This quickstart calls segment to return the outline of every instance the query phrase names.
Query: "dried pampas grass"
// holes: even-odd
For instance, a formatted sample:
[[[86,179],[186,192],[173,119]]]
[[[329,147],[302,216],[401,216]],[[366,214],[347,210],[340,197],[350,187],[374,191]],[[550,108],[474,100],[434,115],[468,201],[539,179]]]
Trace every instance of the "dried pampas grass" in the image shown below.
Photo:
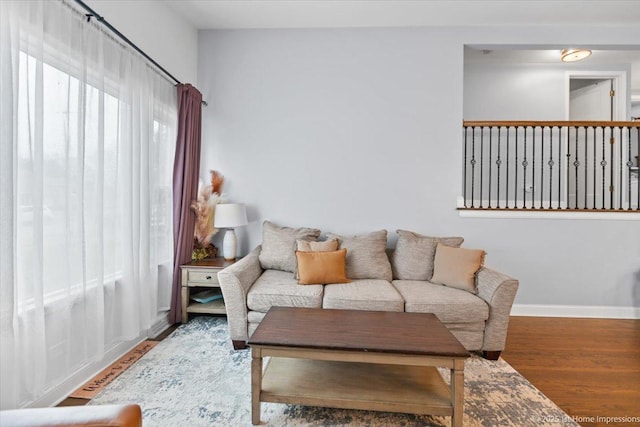
[[[211,189],[212,193],[220,195],[222,194],[222,186],[224,182],[224,176],[220,173],[218,171],[212,170],[210,171],[211,175]]]
[[[191,207],[194,211],[196,215],[196,222],[194,232],[194,236],[199,244],[204,247],[209,245],[213,236],[218,231],[213,226],[213,219],[215,211],[215,206],[221,197],[217,194],[211,194],[210,190],[210,186],[205,186],[200,191],[197,202],[192,203]]]
[[[190,205],[196,216],[196,223],[194,233],[194,238],[201,248],[207,247],[210,245],[212,237],[219,231],[214,227],[213,222],[215,211],[215,206],[221,199],[222,186],[224,182],[224,176],[217,171],[211,170],[211,185],[204,186],[200,189],[197,200]]]

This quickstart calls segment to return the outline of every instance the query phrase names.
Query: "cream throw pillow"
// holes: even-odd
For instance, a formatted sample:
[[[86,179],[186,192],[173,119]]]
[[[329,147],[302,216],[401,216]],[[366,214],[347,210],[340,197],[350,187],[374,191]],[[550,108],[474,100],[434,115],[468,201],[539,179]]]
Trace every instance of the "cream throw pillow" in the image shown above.
[[[338,250],[339,242],[335,239],[324,241],[313,241],[297,240],[297,251],[309,252],[311,251],[320,252],[334,251]]]
[[[263,226],[263,234],[261,251],[259,255],[260,264],[263,269],[272,269],[292,272],[296,272],[296,258],[295,253],[297,240],[316,240],[320,234],[320,230],[305,227],[301,228],[294,228],[278,226],[268,221],[264,221]]]
[[[318,284],[349,283],[350,281],[346,275],[346,261],[347,249],[333,251],[324,251],[320,252],[314,251],[296,251],[299,278],[298,283],[302,285]]]
[[[347,253],[346,262],[347,276],[351,279],[380,279],[390,281],[392,280],[392,272],[390,263],[386,252],[387,234],[387,230],[381,230],[364,235],[350,236],[343,236],[332,234],[327,235],[329,239],[337,239],[340,244],[340,248],[347,248]]]
[[[433,265],[437,244],[440,243],[450,247],[460,247],[464,240],[462,237],[435,237],[427,236],[404,230],[397,230],[396,232],[399,236],[395,249],[390,256],[391,265],[393,270],[393,278],[399,280],[431,280],[433,273]]]
[[[476,273],[483,265],[485,253],[483,250],[460,248],[451,248],[438,242],[434,262],[434,270],[431,282],[435,284],[439,284],[457,288],[471,292],[476,294]]]

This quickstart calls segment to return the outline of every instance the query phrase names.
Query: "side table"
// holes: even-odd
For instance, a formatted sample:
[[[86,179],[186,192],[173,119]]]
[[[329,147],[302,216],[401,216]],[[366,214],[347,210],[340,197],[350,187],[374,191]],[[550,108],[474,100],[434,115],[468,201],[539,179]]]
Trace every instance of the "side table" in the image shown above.
[[[221,295],[220,287],[217,276],[217,273],[226,267],[233,264],[236,261],[227,261],[222,258],[213,258],[195,261],[180,266],[181,270],[182,304],[182,324],[188,322],[188,313],[221,314],[226,315],[226,307],[222,298],[217,299],[210,302],[202,303],[194,301],[190,301],[192,292],[215,289],[214,290]]]

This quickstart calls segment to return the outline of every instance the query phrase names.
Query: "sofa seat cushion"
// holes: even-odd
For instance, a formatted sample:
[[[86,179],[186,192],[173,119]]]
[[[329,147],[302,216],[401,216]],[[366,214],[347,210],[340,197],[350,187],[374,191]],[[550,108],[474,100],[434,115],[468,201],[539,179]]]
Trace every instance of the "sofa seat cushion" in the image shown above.
[[[388,281],[377,279],[359,279],[347,284],[329,284],[325,286],[323,302],[322,307],[326,309],[345,309],[379,311],[393,311],[400,312],[404,311],[404,301],[402,297]]]
[[[322,306],[323,290],[323,285],[308,285],[304,286],[298,285],[293,273],[277,270],[265,270],[262,274],[251,287],[247,295],[247,305],[250,310],[262,312],[266,312],[273,306],[319,308]]]
[[[445,323],[445,325],[449,330],[467,350],[472,351],[482,350],[482,348],[484,337],[485,321],[469,323]]]
[[[249,311],[248,314],[247,319],[249,323],[260,323],[262,320],[266,315],[266,313],[254,311]]]
[[[434,284],[426,281],[394,280],[392,284],[404,299],[406,312],[414,312],[433,313],[444,323],[468,323],[484,321],[488,319],[489,313],[489,308],[486,302],[479,297],[466,291],[441,285]]]

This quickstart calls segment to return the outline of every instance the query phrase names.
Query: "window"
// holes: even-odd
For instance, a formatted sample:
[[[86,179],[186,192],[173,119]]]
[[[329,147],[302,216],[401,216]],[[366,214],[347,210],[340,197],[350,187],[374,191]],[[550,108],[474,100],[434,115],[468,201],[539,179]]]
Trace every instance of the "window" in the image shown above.
[[[139,227],[148,227],[160,263],[172,263],[171,183],[172,153],[166,143],[174,139],[173,119],[164,108],[154,108],[153,128],[149,130],[153,135],[149,153],[135,153],[137,148],[124,145],[121,124],[122,116],[132,108],[107,90],[101,90],[49,64],[36,61],[34,57],[20,52],[17,136],[18,170],[17,215],[18,265],[18,282],[27,284],[38,282],[39,269],[29,267],[41,260],[44,292],[49,298],[78,286],[96,284],[98,279],[111,284],[122,275],[123,253],[118,247],[125,226],[123,205],[132,194],[123,181],[128,173],[120,162],[134,160],[122,151],[137,156],[149,155],[149,177],[156,177],[149,180],[150,221],[140,217]],[[37,100],[36,73],[42,74],[41,106]],[[34,288],[28,285],[19,299],[30,300],[33,296]],[[97,253],[82,253],[89,248],[103,249]],[[81,261],[85,264],[80,269],[73,266]],[[42,129],[35,126],[41,119]]]

